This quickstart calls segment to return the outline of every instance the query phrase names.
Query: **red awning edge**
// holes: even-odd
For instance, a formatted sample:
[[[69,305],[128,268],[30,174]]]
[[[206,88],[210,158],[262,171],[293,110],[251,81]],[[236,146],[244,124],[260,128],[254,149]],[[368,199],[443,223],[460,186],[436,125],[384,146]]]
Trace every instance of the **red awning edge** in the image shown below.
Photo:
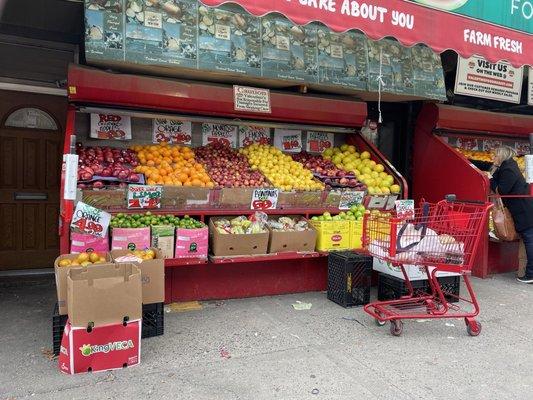
[[[465,59],[475,54],[481,56],[492,62],[507,61],[517,68],[526,65],[533,66],[533,35],[509,29],[463,16],[445,12],[411,2],[395,0],[365,0],[364,2],[348,0],[268,0],[261,1],[253,0],[201,0],[206,6],[219,6],[226,3],[234,3],[240,5],[248,12],[256,16],[261,16],[274,12],[282,14],[296,24],[303,25],[313,22],[321,22],[337,33],[352,30],[359,30],[373,40],[379,40],[385,37],[394,37],[403,45],[409,47],[419,44],[425,44],[438,53],[452,49]]]

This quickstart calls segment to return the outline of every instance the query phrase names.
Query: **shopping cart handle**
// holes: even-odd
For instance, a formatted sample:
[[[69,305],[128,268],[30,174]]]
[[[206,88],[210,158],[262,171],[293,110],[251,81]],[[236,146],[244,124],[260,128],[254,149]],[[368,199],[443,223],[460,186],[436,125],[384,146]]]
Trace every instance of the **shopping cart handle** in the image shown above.
[[[454,194],[449,194],[445,196],[445,200],[449,202],[456,202],[472,204],[485,204],[485,202],[484,201],[474,200],[457,200],[457,196]]]

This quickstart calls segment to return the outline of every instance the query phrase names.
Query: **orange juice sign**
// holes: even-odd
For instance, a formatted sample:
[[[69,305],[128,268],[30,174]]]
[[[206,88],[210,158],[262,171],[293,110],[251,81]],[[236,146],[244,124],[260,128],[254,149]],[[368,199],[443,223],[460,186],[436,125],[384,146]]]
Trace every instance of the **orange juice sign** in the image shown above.
[[[152,143],[159,143],[164,142],[172,144],[191,145],[192,138],[191,121],[184,121],[168,119],[154,119],[153,122]]]
[[[162,186],[138,185],[128,185],[127,208],[132,209],[153,209],[161,207],[162,190]]]
[[[131,140],[131,120],[129,116],[116,115],[112,114],[91,114],[91,128],[90,137],[98,139],[127,140]]]
[[[278,189],[255,189],[252,196],[251,207],[252,210],[261,210],[276,209],[277,205],[278,197],[279,193]]]
[[[221,144],[225,146],[229,146],[235,148],[237,147],[237,126],[228,125],[222,124],[212,124],[204,123],[202,126],[202,145],[215,144]]]
[[[109,213],[103,211],[82,202],[78,202],[74,212],[71,224],[71,229],[75,232],[91,235],[103,238],[107,236],[107,232],[111,217]]]

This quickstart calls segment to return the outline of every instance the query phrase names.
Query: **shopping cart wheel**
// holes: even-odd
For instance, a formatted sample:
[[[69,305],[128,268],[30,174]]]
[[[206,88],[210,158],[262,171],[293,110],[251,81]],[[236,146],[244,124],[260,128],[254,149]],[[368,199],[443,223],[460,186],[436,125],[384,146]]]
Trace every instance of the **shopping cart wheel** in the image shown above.
[[[383,321],[377,318],[375,318],[375,322],[377,326],[383,326],[385,325],[387,321]],[[380,312],[376,312],[376,314],[378,317],[382,317],[382,314]]]
[[[467,332],[470,336],[478,336],[481,332],[481,327],[482,329],[481,323],[475,320],[470,320],[465,319]]]
[[[403,330],[403,322],[400,320],[391,320],[390,331],[393,336],[399,336],[402,334]]]

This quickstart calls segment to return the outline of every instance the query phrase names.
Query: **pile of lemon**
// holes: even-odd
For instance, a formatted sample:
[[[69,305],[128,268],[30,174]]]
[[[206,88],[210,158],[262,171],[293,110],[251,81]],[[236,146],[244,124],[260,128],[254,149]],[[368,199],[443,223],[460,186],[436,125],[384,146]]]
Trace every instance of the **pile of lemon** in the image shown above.
[[[298,190],[307,191],[324,189],[324,184],[315,179],[312,172],[304,167],[301,163],[294,161],[290,155],[285,154],[276,147],[268,145],[253,144],[243,149],[238,150],[247,157],[252,169],[259,169],[275,187],[285,191]]]

